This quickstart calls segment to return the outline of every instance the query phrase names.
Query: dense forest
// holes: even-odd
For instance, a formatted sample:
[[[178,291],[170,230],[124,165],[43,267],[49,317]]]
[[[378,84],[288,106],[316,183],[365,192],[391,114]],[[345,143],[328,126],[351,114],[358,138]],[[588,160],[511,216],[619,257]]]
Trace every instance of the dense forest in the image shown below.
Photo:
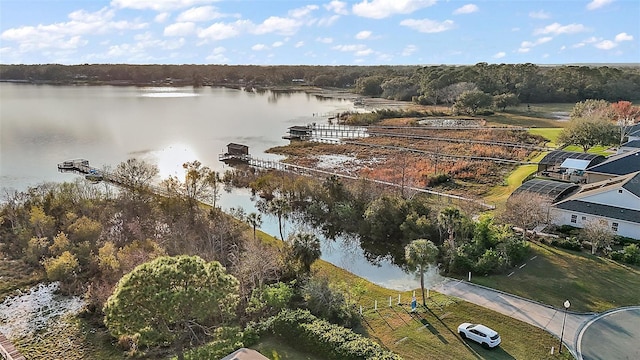
[[[542,66],[532,64],[497,64],[479,63],[468,66],[439,65],[435,66],[266,66],[242,65],[143,65],[109,64],[60,65],[56,64],[30,65],[0,65],[0,81],[63,84],[157,85],[169,84],[181,86],[230,86],[269,87],[299,85],[322,87],[347,88],[361,95],[416,102],[424,104],[452,104],[461,92],[478,90],[492,96],[507,94],[515,95],[520,103],[576,102],[588,99],[601,99],[609,101],[634,100],[640,92],[640,65],[581,66],[577,65]]]

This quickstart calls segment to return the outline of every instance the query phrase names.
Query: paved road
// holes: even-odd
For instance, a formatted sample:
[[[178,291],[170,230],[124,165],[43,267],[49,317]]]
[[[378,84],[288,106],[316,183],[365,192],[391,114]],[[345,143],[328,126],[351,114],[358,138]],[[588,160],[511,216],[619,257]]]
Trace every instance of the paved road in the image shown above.
[[[478,305],[520,320],[543,329],[560,338],[561,336],[563,319],[565,315],[564,308],[558,309],[533,301],[492,289],[459,280],[447,279],[432,289],[441,293],[457,297]],[[578,336],[583,327],[591,320],[597,317],[597,314],[579,314],[567,312],[563,338],[565,346],[577,357]]]
[[[577,344],[578,359],[585,360],[617,359],[624,360],[632,360],[640,359],[640,346],[637,344],[640,339],[640,306],[633,306],[629,307],[615,309],[601,314],[593,320],[589,321],[579,334]]]

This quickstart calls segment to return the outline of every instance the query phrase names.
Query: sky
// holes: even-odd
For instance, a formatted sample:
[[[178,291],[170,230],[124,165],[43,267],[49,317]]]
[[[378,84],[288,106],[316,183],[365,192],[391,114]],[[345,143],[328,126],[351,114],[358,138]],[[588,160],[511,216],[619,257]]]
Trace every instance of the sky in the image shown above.
[[[0,64],[84,63],[276,65],[472,65],[480,62],[495,63],[575,64],[610,63],[640,63],[640,0],[500,0],[478,1],[435,0],[127,0],[0,0]]]

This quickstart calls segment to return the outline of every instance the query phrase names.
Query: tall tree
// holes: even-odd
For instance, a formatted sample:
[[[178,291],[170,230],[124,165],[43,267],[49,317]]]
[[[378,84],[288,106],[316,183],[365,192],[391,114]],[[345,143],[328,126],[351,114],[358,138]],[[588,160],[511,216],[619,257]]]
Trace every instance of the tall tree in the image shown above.
[[[262,218],[260,214],[258,213],[253,212],[249,214],[248,214],[246,218],[247,223],[252,227],[253,231],[253,238],[256,239],[256,228],[262,225]]]
[[[573,118],[565,128],[561,132],[558,139],[561,143],[581,146],[584,152],[596,145],[613,145],[618,143],[618,130],[617,126],[607,120],[595,118],[590,119],[586,118]]]
[[[579,237],[583,240],[591,243],[591,253],[594,254],[600,249],[605,249],[605,253],[613,242],[615,233],[609,228],[607,221],[599,221],[593,220],[586,223],[579,233]]]
[[[196,256],[178,256],[174,257],[161,257],[138,266],[119,281],[114,291],[104,306],[104,322],[112,335],[118,338],[125,337],[138,338],[138,344],[145,346],[159,346],[167,343],[178,347],[179,358],[182,358],[182,350],[188,341],[200,344],[209,331],[209,327],[223,324],[234,315],[235,308],[238,302],[238,282],[234,277],[226,273],[225,269],[216,261],[208,263]]]
[[[484,108],[489,108],[492,103],[492,97],[488,94],[481,91],[465,91],[459,96],[454,105],[454,108],[460,111],[475,115],[479,109]]]
[[[426,307],[426,302],[424,282],[424,274],[428,267],[434,263],[437,257],[439,251],[436,245],[432,241],[424,239],[418,239],[409,243],[405,248],[405,259],[410,270],[419,272],[423,303]]]
[[[311,266],[321,255],[320,240],[314,234],[308,233],[296,233],[291,236],[289,241],[291,244],[291,253],[294,259],[298,262],[305,273],[309,273]]]
[[[461,214],[460,210],[454,207],[447,207],[441,211],[438,215],[438,223],[442,229],[446,230],[448,236],[447,240],[452,251],[456,248],[455,243],[456,233],[460,227],[462,223],[462,219],[463,215]]]
[[[621,146],[625,138],[628,134],[629,128],[640,121],[640,106],[633,106],[631,102],[627,101],[619,101],[610,105],[613,110],[616,123],[620,128],[620,144]]]
[[[523,233],[523,239],[526,239],[527,230],[533,230],[536,226],[549,222],[549,199],[543,196],[529,193],[522,192],[511,195],[507,201],[505,209],[500,215],[500,219],[505,223],[511,224],[520,228]]]

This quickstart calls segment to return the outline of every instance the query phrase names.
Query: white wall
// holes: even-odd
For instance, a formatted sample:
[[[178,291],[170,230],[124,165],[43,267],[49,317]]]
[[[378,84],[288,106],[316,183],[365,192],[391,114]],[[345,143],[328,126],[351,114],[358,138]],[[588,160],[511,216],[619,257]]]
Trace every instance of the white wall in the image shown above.
[[[620,188],[600,193],[595,194],[590,196],[581,197],[580,200],[594,203],[607,205],[619,207],[627,209],[640,210],[640,200],[637,196],[625,189],[620,187]],[[618,190],[622,190],[621,194]]]
[[[618,230],[615,234],[640,240],[640,223],[635,223],[619,220],[612,219],[586,214],[554,208],[552,208],[550,212],[552,222],[557,225],[570,225],[575,227],[582,228],[589,222],[602,220],[606,221],[610,229],[613,222],[618,222]],[[571,223],[571,215],[577,215],[576,223]]]

